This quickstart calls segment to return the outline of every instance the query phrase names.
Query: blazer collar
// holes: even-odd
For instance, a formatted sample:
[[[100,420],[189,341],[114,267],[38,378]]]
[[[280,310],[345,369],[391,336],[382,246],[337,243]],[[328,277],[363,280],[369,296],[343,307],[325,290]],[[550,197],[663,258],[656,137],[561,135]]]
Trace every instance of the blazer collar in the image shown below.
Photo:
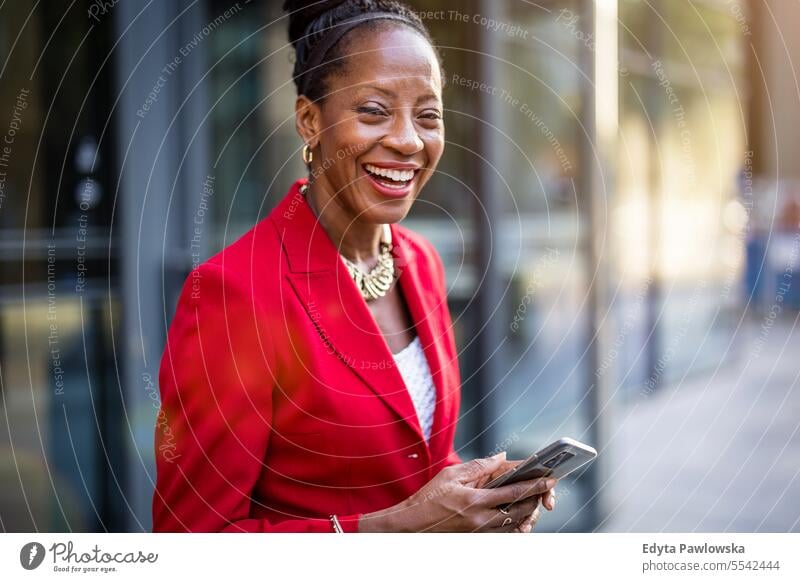
[[[416,434],[421,441],[425,443],[412,401],[386,341],[365,301],[354,284],[333,243],[319,223],[298,189],[306,180],[297,180],[275,211],[275,225],[288,258],[290,272],[287,277],[330,354],[334,353],[382,399]],[[426,450],[430,456],[432,450],[446,450],[445,431],[443,426],[445,389],[442,369],[445,356],[441,350],[442,332],[435,325],[436,302],[443,300],[434,292],[431,279],[433,275],[417,257],[410,239],[395,225],[391,225],[396,268],[399,273],[398,283],[408,306],[411,317],[424,349],[437,392],[437,402],[430,442]]]

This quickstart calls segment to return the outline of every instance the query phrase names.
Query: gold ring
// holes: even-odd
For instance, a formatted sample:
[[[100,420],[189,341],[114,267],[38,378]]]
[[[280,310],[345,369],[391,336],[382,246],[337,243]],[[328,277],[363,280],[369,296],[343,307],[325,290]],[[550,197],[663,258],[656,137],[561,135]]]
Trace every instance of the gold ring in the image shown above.
[[[502,525],[502,527],[504,527],[512,523],[513,521],[513,519],[511,517],[507,517],[504,521]]]

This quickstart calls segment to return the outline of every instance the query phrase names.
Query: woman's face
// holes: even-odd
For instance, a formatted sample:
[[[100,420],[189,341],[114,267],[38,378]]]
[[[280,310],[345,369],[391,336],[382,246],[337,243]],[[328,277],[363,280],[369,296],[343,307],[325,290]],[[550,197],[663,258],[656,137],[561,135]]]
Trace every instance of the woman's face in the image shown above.
[[[343,72],[328,79],[328,94],[319,107],[318,145],[313,148],[314,160],[312,167],[314,177],[352,219],[367,223],[393,223],[402,219],[437,166],[444,146],[443,106],[441,96],[441,73],[434,50],[425,39],[407,26],[382,24],[363,35],[357,28],[347,40],[347,61]]]

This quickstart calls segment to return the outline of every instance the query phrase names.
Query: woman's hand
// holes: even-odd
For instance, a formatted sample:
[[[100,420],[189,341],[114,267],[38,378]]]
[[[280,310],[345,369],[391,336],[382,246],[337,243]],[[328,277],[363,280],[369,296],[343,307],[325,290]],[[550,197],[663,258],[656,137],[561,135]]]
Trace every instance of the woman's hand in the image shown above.
[[[445,468],[415,494],[393,507],[362,516],[359,522],[359,531],[454,532],[472,531],[497,532],[530,531],[538,517],[536,510],[540,499],[544,495],[550,500],[550,492],[556,483],[556,479],[537,479],[520,482],[492,489],[479,488],[492,478],[509,468],[504,452],[493,457],[474,460],[466,463]],[[509,506],[502,512],[497,506]]]
[[[475,486],[480,488],[491,481],[523,462],[523,460],[509,461],[504,458],[500,467],[491,474],[484,478],[479,479]],[[535,527],[541,514],[538,507],[534,511],[515,531],[519,533],[530,533]],[[553,510],[555,506],[555,489],[553,488],[538,496],[543,507],[549,511]],[[505,451],[499,454],[505,456]]]

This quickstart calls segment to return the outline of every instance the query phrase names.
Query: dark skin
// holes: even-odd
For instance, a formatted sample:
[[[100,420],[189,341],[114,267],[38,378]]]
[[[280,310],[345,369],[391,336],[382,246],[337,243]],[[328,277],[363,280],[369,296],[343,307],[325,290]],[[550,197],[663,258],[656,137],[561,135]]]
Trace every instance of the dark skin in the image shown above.
[[[326,79],[328,94],[321,102],[313,103],[302,94],[296,100],[296,128],[314,155],[310,168],[313,178],[306,194],[310,206],[341,254],[367,272],[377,264],[382,225],[402,221],[437,166],[444,148],[444,134],[441,73],[434,50],[426,39],[403,24],[383,23],[363,35],[356,28],[343,39],[345,51],[349,56],[343,71]],[[536,479],[488,490],[480,487],[521,461],[507,461],[504,454],[445,468],[413,496],[390,508],[364,515],[359,523],[359,531],[462,531],[529,532],[535,525],[540,501],[548,510],[553,510],[555,479]],[[392,353],[398,353],[415,338],[413,323],[399,287],[396,283],[385,296],[367,303]],[[382,166],[401,164],[415,172],[409,191],[403,196],[388,196],[372,185],[364,164]],[[496,507],[511,503],[506,515]]]
[[[348,67],[342,75],[328,80],[329,94],[320,108],[301,96],[297,100],[298,131],[312,150],[314,159],[310,167],[314,179],[307,196],[312,207],[341,253],[366,272],[375,267],[382,224],[399,222],[406,214],[438,163],[444,147],[440,71],[431,47],[423,38],[405,27],[381,26],[381,46],[412,45],[402,49],[384,50],[373,42],[364,47],[356,32],[355,40],[348,39],[350,51],[358,52],[358,67]],[[414,336],[412,321],[398,287],[394,285],[385,296],[369,302],[369,307],[392,352],[397,353],[410,343]],[[389,199],[374,191],[364,176],[363,163],[411,162],[419,167],[412,192],[403,200]],[[342,161],[340,152],[356,152]]]

